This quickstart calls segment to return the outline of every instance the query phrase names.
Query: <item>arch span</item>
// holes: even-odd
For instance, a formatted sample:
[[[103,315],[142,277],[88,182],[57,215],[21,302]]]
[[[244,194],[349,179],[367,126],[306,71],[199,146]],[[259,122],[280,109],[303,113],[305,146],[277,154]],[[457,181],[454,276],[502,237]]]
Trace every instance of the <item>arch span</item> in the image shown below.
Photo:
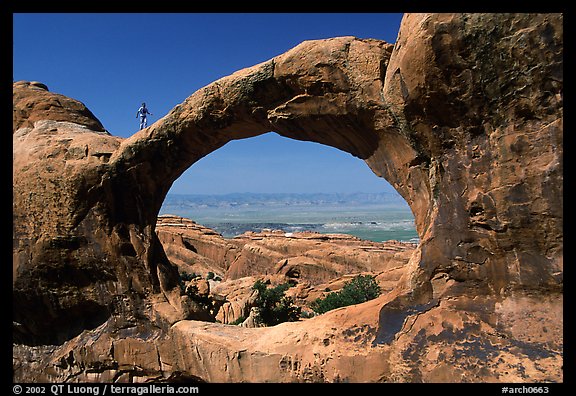
[[[395,173],[405,160],[412,161],[416,158],[407,139],[400,137],[382,97],[386,67],[393,47],[381,41],[345,37],[326,40],[305,42],[292,50],[271,60],[221,79],[195,93],[156,124],[124,141],[110,161],[125,169],[150,162],[151,168],[142,169],[146,174],[139,177],[150,179],[151,192],[141,191],[152,199],[146,202],[162,201],[164,196],[156,191],[167,192],[173,181],[194,162],[232,140],[256,136],[272,131],[289,138],[315,142],[337,148],[366,161],[376,174],[386,178],[400,188],[401,193],[409,194],[409,190],[401,187],[400,176]],[[375,157],[381,145],[390,145],[384,160]],[[428,196],[423,189],[413,196]]]
[[[269,61],[239,71],[221,79],[197,91],[155,124],[125,140],[109,160],[112,165],[132,172],[117,172],[119,185],[132,188],[127,194],[149,204],[148,208],[141,207],[137,214],[138,218],[123,220],[128,223],[140,223],[153,224],[164,199],[172,184],[183,172],[201,158],[232,140],[257,136],[272,131],[291,139],[310,141],[336,148],[364,160],[376,175],[384,178],[396,188],[412,208],[418,233],[422,237],[430,225],[433,213],[429,155],[418,148],[405,131],[389,100],[384,97],[386,76],[393,46],[378,40],[341,37],[318,41],[308,41]]]

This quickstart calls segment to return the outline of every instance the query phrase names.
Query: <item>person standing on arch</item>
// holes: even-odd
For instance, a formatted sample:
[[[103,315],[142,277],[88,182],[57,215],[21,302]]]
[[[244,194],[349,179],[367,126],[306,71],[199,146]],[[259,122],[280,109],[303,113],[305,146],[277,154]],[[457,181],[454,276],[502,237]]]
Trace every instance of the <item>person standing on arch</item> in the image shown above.
[[[147,115],[153,115],[149,111],[146,106],[146,103],[142,103],[142,106],[138,109],[136,117],[140,116],[140,129],[146,128],[147,124]]]

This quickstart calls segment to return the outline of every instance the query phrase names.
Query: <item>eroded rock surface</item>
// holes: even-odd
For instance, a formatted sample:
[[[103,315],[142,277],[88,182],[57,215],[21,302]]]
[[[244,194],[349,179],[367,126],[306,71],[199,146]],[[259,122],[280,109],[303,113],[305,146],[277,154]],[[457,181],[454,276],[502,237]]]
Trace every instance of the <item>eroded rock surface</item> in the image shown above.
[[[226,239],[214,231],[191,220],[177,216],[164,215],[159,217],[156,230],[170,260],[183,271],[202,275],[206,277],[209,272],[226,279],[236,279],[241,277],[274,274],[279,274],[296,279],[302,278],[316,285],[346,274],[365,272],[377,273],[406,264],[416,247],[414,244],[395,241],[379,242],[366,241],[347,234],[323,234],[312,232],[285,233],[279,230],[272,230],[260,232],[247,232],[234,238]]]
[[[227,76],[197,91],[158,122],[125,140],[110,135],[81,103],[50,92],[42,83],[14,82],[13,155],[13,287],[14,381],[141,381],[145,380],[236,381],[413,381],[562,381],[563,197],[563,15],[554,14],[445,14],[405,14],[395,46],[376,40],[345,37],[306,42],[273,59]],[[169,261],[155,230],[158,211],[173,181],[198,160],[231,140],[269,132],[337,147],[366,161],[374,172],[390,181],[411,206],[421,240],[393,289],[376,300],[304,321],[263,328],[247,328],[190,320],[195,314],[179,284],[178,268]],[[238,263],[236,277],[251,269]]]
[[[373,275],[384,293],[391,291],[405,272],[407,264],[416,247],[414,244],[395,241],[377,242],[368,241],[344,234],[322,234],[310,232],[287,233],[277,230],[258,232],[248,232],[231,239],[226,239],[211,229],[179,216],[164,215],[159,217],[156,230],[169,259],[178,269],[183,279],[193,275],[199,279],[210,279],[211,298],[216,306],[214,320],[226,324],[233,323],[242,318],[247,318],[255,303],[253,285],[257,279],[265,280],[274,286],[285,283],[293,285],[285,294],[294,298],[298,305],[309,310],[309,303],[327,294],[326,290],[333,292],[339,290],[356,275]],[[193,280],[194,285],[199,281]]]

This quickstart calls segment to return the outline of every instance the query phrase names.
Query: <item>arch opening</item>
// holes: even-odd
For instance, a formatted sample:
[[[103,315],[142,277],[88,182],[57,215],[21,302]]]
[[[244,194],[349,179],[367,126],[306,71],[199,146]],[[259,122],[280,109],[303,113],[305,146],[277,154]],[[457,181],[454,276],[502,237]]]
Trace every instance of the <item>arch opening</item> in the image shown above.
[[[196,311],[191,318],[228,324],[251,323],[249,316],[254,304],[249,298],[256,281],[262,279],[276,286],[287,284],[293,286],[287,292],[302,311],[304,318],[314,316],[314,301],[327,295],[327,291],[336,292],[358,275],[373,277],[380,286],[381,294],[392,291],[408,263],[419,242],[411,209],[401,195],[382,177],[375,174],[364,161],[335,148],[312,142],[296,141],[271,132],[257,136],[230,142],[194,163],[173,184],[173,190],[187,193],[168,193],[160,210],[156,230],[168,260],[178,268],[182,290],[193,300],[213,307]],[[365,184],[370,189],[361,191]]]
[[[270,132],[256,137],[231,142],[195,163],[174,182],[160,210],[160,215],[171,214],[189,218],[220,233],[227,238],[235,237],[247,231],[258,231],[271,228],[286,232],[309,231],[326,234],[341,233],[376,242],[392,240],[415,243],[419,241],[414,225],[414,217],[408,204],[385,179],[374,174],[364,162],[337,149],[318,144],[293,140]]]
[[[185,171],[203,158],[233,141],[259,136],[272,131],[283,137],[298,141],[310,142],[337,149],[365,162],[373,173],[389,182],[410,206],[421,243],[412,251],[417,252],[425,241],[421,238],[430,224],[433,213],[432,196],[429,182],[430,162],[421,158],[390,107],[383,99],[382,94],[387,63],[393,46],[377,40],[360,40],[349,36],[328,40],[304,42],[293,50],[269,61],[237,72],[197,91],[160,121],[124,142],[115,161],[124,168],[133,169],[132,176],[139,180],[138,191],[131,195],[142,196],[145,201],[155,203],[145,214],[148,224],[156,224],[157,216],[172,185]],[[237,278],[268,270],[253,264],[253,251],[266,249],[258,245],[241,260],[233,253],[230,265],[221,271],[222,275]],[[277,257],[275,271],[291,267]],[[245,246],[225,247],[226,252],[236,252],[246,250]],[[194,247],[195,253],[201,253],[199,247],[188,240],[188,245]],[[137,169],[143,161],[152,165]],[[322,267],[320,265],[306,265],[306,269]],[[298,262],[299,268],[308,263]],[[412,258],[410,253],[403,264]],[[303,271],[289,271],[300,275]],[[165,284],[172,288],[173,282]],[[397,279],[390,284],[397,285]]]

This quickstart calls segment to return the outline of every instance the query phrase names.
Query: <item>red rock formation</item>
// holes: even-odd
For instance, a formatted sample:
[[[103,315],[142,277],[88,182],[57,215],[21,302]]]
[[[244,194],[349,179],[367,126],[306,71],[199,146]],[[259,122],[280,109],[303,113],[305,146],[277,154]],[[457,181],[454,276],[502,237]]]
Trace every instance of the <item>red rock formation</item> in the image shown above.
[[[457,280],[483,283],[492,291],[505,294],[515,289],[553,289],[562,284],[562,159],[562,37],[561,16],[542,14],[538,15],[446,14],[437,15],[415,14],[404,17],[395,52],[387,69],[384,96],[403,135],[418,155],[407,165],[386,176],[390,179],[412,179],[418,172],[426,185],[423,192],[402,181],[394,183],[411,205],[423,198],[427,203],[417,204],[427,210],[414,210],[422,241],[424,280],[433,272],[444,271]]]
[[[13,174],[14,247],[13,274],[15,380],[60,381],[71,376],[77,380],[134,380],[138,375],[155,379],[177,377],[216,381],[562,381],[563,169],[563,16],[555,14],[409,14],[404,17],[396,45],[348,37],[306,42],[271,60],[223,78],[197,91],[155,124],[125,140],[110,136],[82,105],[30,83],[14,83]],[[412,208],[421,242],[393,291],[376,300],[305,321],[261,329],[239,329],[187,320],[192,312],[179,286],[177,268],[170,263],[154,230],[159,209],[173,181],[195,162],[231,140],[258,135],[272,130],[291,138],[331,145],[365,160],[375,173],[391,182]]]
[[[323,234],[304,232],[286,234],[281,231],[248,232],[232,239],[226,239],[210,229],[178,216],[164,215],[159,217],[156,230],[169,260],[178,267],[181,273],[199,275],[204,278],[211,272],[225,282],[214,283],[213,298],[217,301],[222,301],[222,305],[214,316],[220,323],[233,323],[241,317],[247,318],[252,303],[252,287],[257,279],[264,277],[276,285],[288,282],[298,286],[290,289],[287,293],[296,299],[300,306],[306,306],[316,299],[325,295],[324,290],[337,291],[356,274],[370,274],[375,276],[383,291],[390,291],[396,286],[415,248],[413,244],[395,241],[373,242],[342,234]]]
[[[365,272],[377,273],[406,264],[415,248],[414,244],[391,241],[381,243],[362,240],[350,235],[340,234],[324,234],[304,232],[286,234],[281,231],[248,232],[232,239],[226,239],[210,229],[197,224],[190,220],[175,216],[166,215],[160,217],[156,230],[169,259],[184,272],[199,274],[205,277],[211,272],[225,279],[236,279],[241,277],[274,274],[281,274],[294,279],[303,278],[315,285],[327,282],[345,274]]]
[[[84,126],[92,131],[99,132],[105,132],[104,128],[100,122],[82,103],[67,97],[49,92],[47,86],[39,82],[26,82],[22,81],[14,84],[13,97],[13,132],[23,127],[33,127],[35,122],[47,120],[69,122],[79,125]]]
[[[213,230],[198,224],[189,219],[170,215],[159,216],[156,231],[160,241],[170,261],[178,267],[181,272],[202,275],[205,279],[209,271],[222,278],[225,274],[228,267],[236,255],[237,247],[226,240]]]

